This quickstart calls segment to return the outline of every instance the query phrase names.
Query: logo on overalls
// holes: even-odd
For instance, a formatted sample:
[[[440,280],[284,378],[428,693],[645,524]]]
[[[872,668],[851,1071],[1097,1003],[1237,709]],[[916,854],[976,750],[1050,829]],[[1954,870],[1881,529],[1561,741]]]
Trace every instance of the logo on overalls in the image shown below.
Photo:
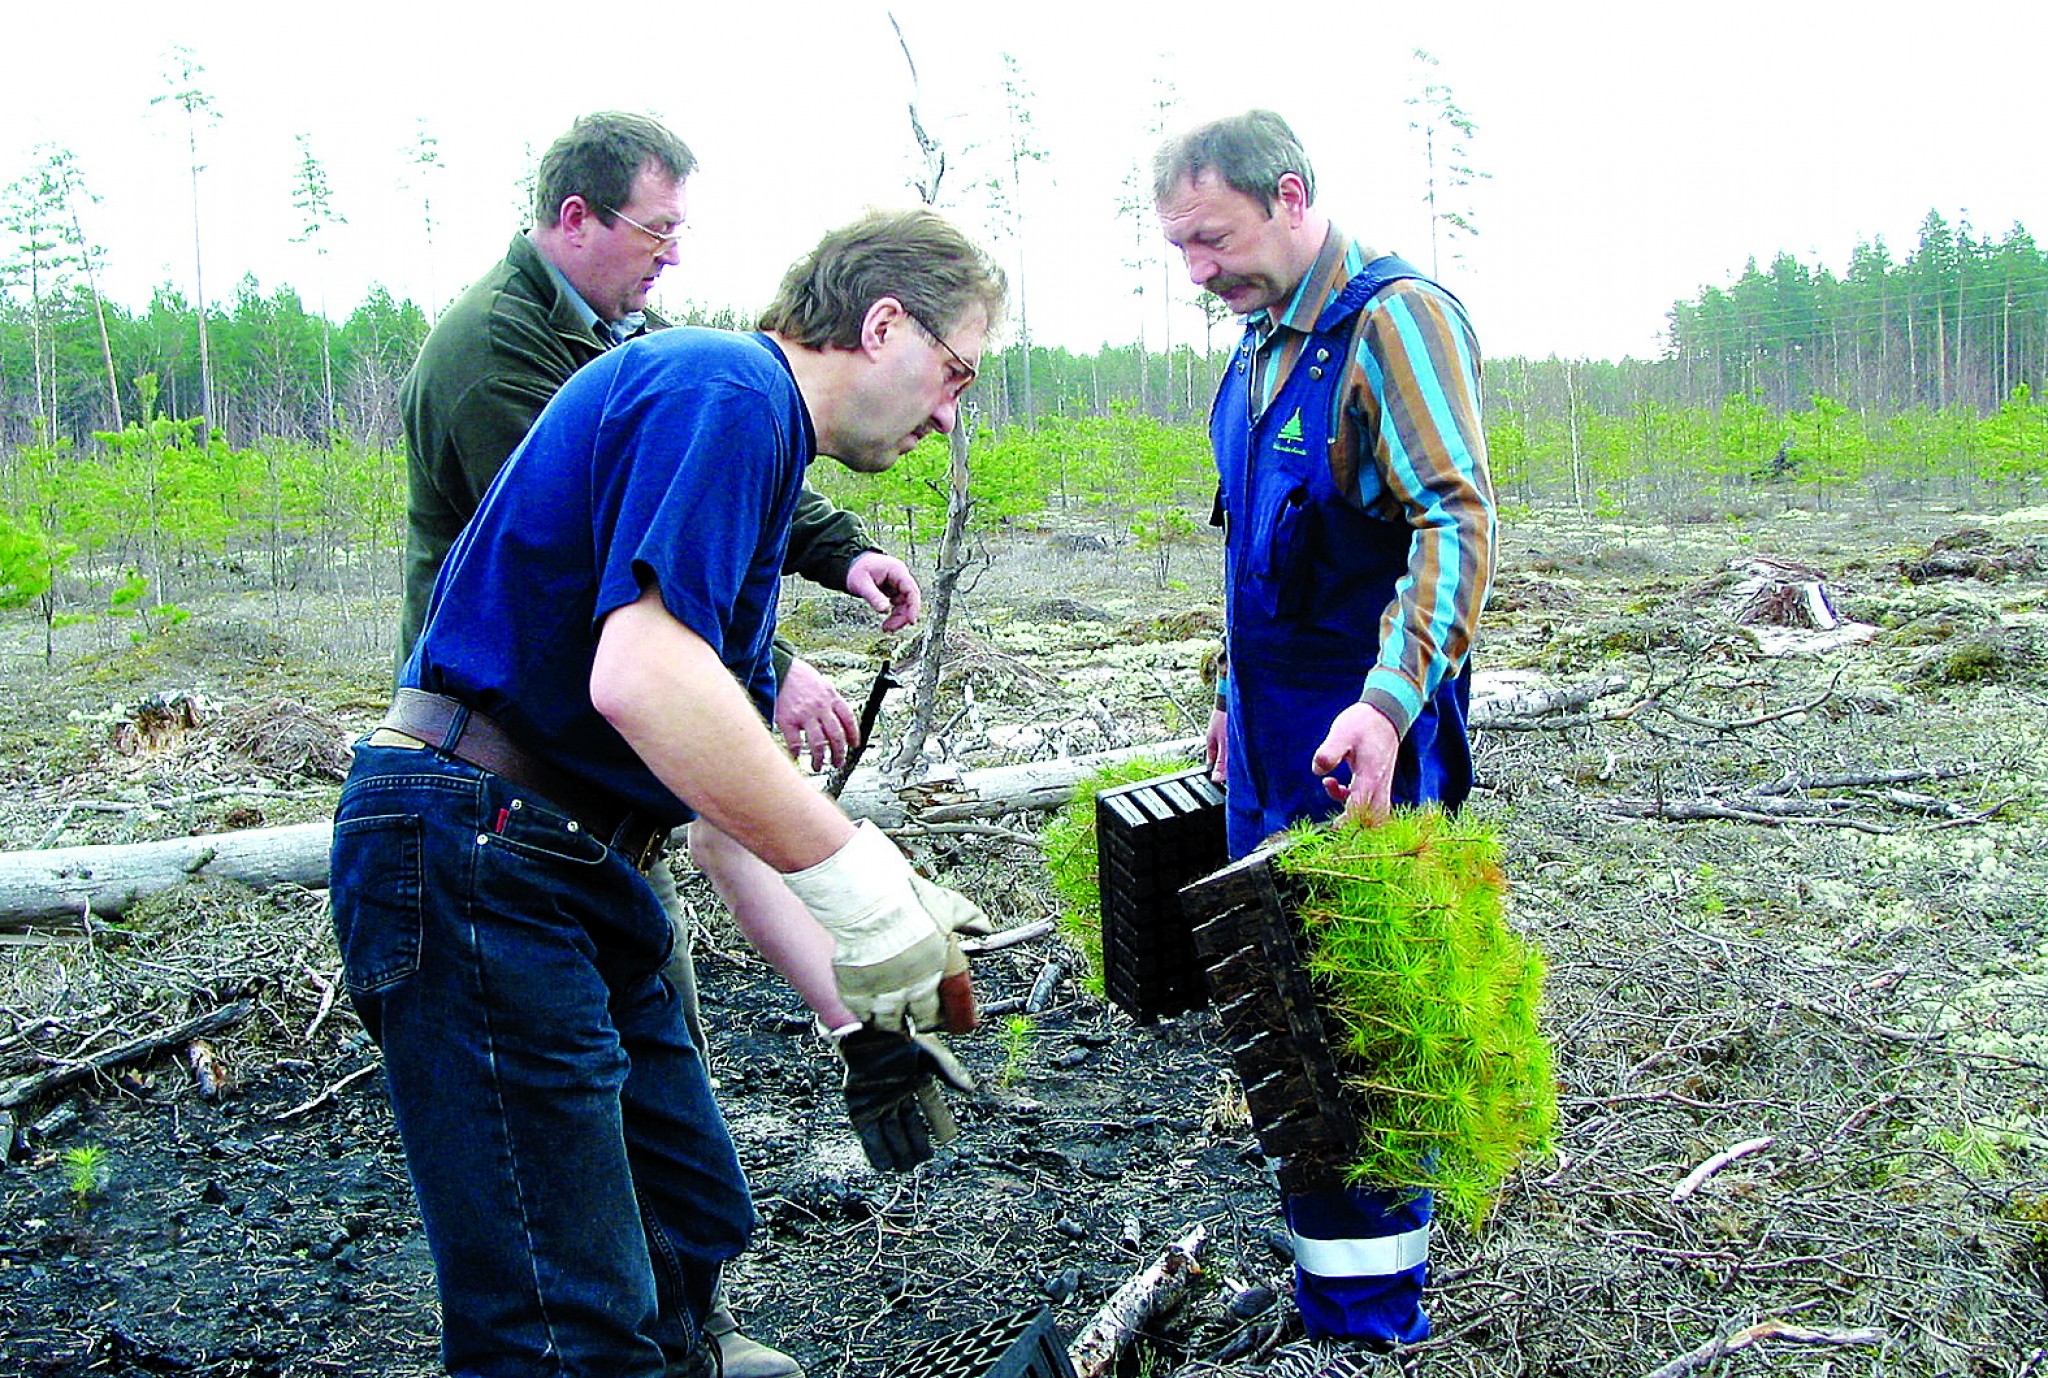
[[[1307,455],[1300,411],[1297,409],[1280,430],[1275,438],[1274,447],[1277,451],[1298,455]]]

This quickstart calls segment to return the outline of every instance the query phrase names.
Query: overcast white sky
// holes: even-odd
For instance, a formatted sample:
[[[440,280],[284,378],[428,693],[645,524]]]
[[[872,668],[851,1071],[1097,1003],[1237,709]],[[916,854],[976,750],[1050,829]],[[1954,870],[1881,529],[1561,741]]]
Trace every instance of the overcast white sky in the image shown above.
[[[1962,0],[1933,9],[1797,0],[1670,5],[1480,1],[1405,6],[1302,0],[1291,6],[1050,0],[1004,5],[958,0],[767,0],[541,7],[379,0],[334,7],[113,1],[16,9],[5,22],[10,58],[0,90],[0,184],[26,172],[43,142],[72,148],[100,199],[87,229],[109,248],[108,293],[135,308],[164,280],[192,291],[191,201],[182,123],[157,97],[172,43],[195,51],[220,120],[201,134],[201,197],[208,298],[225,300],[245,271],[344,315],[371,283],[442,303],[492,263],[520,222],[515,189],[533,157],[580,112],[610,105],[662,116],[699,154],[685,257],[655,300],[757,308],[817,234],[872,204],[908,203],[910,78],[883,13],[893,9],[919,62],[921,114],[953,155],[946,208],[979,227],[1004,136],[1001,53],[1016,57],[1044,158],[1025,174],[1021,274],[1035,340],[1081,350],[1137,338],[1161,344],[1164,275],[1124,267],[1157,226],[1116,215],[1125,175],[1151,154],[1159,79],[1179,98],[1175,126],[1261,104],[1287,115],[1315,159],[1321,203],[1353,234],[1429,266],[1420,145],[1406,127],[1422,47],[1478,128],[1470,157],[1490,177],[1468,199],[1481,233],[1440,275],[1467,302],[1489,355],[1652,356],[1672,302],[1782,249],[1842,271],[1857,240],[1881,237],[1903,255],[1930,207],[2000,236],[2016,220],[2048,238],[2048,179],[2040,170],[2048,93],[2041,71],[2048,7],[2037,0]],[[348,226],[332,230],[324,263],[291,241],[297,133],[309,134]],[[426,181],[405,160],[422,119],[445,169]],[[1175,270],[1173,340],[1200,336],[1191,290]],[[1254,19],[1293,18],[1285,33],[1260,34]],[[423,194],[434,208],[431,249],[420,209]],[[999,247],[1016,273],[1017,243]]]

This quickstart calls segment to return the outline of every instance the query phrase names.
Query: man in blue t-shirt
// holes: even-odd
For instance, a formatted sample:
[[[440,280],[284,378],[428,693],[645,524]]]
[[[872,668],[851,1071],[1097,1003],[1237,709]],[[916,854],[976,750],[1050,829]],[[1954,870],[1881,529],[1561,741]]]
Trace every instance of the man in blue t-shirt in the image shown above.
[[[776,589],[805,466],[822,453],[865,473],[886,469],[930,432],[949,432],[1005,293],[1002,271],[939,215],[877,212],[830,236],[790,271],[755,335],[674,329],[614,349],[570,378],[515,453],[447,558],[390,715],[360,746],[337,812],[330,898],[353,1001],[378,1044],[435,1264],[451,1374],[543,1366],[621,1375],[710,1374],[715,1362],[700,1329],[720,1265],[743,1249],[753,1218],[746,1186],[664,965],[672,930],[643,873],[674,826],[700,816],[744,847],[752,883],[786,886],[801,906],[771,907],[745,932],[840,1041],[849,1111],[871,1163],[900,1170],[924,1159],[950,1129],[935,1081],[972,1085],[933,1036],[960,963],[955,932],[981,918],[965,897],[920,879],[877,828],[855,824],[802,777],[771,730]]]
[[[553,396],[576,371],[628,340],[669,326],[646,306],[649,293],[664,270],[678,262],[696,156],[670,130],[646,116],[608,110],[580,117],[543,155],[536,170],[533,225],[513,238],[503,259],[459,297],[435,324],[401,390],[408,454],[407,554],[398,664],[409,659],[443,561],[493,480]],[[859,596],[886,614],[885,632],[915,621],[921,593],[904,562],[872,547],[857,519],[807,488],[790,527],[787,568],[821,586]],[[793,756],[819,770],[828,754],[836,767],[859,742],[857,718],[831,682],[779,640],[774,718]],[[743,925],[761,908],[796,903],[779,881],[748,886],[745,850],[701,820],[689,829],[691,855]],[[724,1378],[805,1378],[795,1360],[744,1334],[729,1308],[717,1301],[705,1326],[718,1343]],[[667,865],[648,873],[678,932],[667,974],[678,990],[694,1042],[709,1056],[691,952],[692,920]]]

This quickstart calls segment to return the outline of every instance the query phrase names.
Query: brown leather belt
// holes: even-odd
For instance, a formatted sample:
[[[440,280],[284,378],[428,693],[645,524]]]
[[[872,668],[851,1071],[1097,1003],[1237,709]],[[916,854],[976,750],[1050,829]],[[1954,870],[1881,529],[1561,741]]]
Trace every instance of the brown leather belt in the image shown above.
[[[492,717],[451,697],[412,688],[398,688],[389,711],[379,726],[498,776],[521,789],[532,792],[571,816],[579,827],[644,871],[658,860],[668,840],[669,828],[581,783],[519,746]]]

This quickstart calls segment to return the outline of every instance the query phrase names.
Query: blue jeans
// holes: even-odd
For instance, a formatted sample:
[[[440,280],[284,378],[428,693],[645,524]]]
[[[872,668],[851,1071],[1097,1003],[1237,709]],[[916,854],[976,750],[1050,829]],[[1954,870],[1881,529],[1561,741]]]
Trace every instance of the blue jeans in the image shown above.
[[[701,1346],[700,1327],[720,1266],[743,1249],[754,1222],[751,1198],[674,988],[659,975],[672,947],[671,923],[640,872],[543,800],[437,751],[360,745],[336,814],[330,904],[351,998],[383,1052],[387,1084],[434,1262],[443,1315],[443,1364],[457,1375],[659,1375]]]

